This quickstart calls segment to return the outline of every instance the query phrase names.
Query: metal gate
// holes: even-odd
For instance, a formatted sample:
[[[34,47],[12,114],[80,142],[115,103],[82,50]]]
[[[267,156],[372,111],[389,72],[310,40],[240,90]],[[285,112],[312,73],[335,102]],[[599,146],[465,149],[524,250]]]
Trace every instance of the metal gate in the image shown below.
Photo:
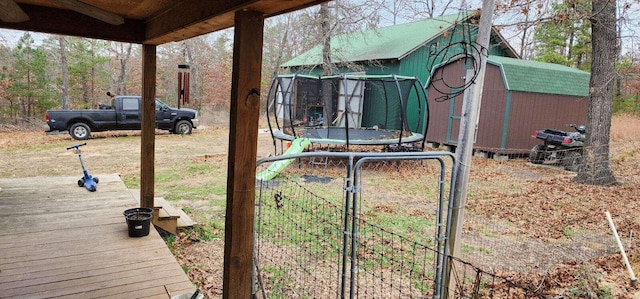
[[[448,227],[446,211],[451,193],[449,188],[455,175],[455,157],[449,152],[363,153],[310,152],[262,159],[258,163],[259,170],[270,171],[269,164],[279,161],[295,161],[270,181],[257,181],[254,247],[254,296],[260,298],[439,298],[445,289],[443,279]],[[370,199],[387,196],[398,196],[401,206],[403,193],[417,193],[411,200],[435,207],[433,211],[420,205],[416,207],[415,215],[397,215],[397,219],[388,220],[377,208],[384,207],[384,200],[376,207]],[[375,184],[378,191],[396,190],[398,195],[391,193],[383,195],[366,193],[368,184]],[[311,162],[320,159],[330,161],[328,165],[320,167]],[[415,220],[406,231],[401,223],[407,219]],[[424,233],[433,229],[433,235]],[[391,180],[395,177],[400,177],[399,181]],[[405,172],[412,172],[404,178]],[[416,180],[423,183],[415,185]]]

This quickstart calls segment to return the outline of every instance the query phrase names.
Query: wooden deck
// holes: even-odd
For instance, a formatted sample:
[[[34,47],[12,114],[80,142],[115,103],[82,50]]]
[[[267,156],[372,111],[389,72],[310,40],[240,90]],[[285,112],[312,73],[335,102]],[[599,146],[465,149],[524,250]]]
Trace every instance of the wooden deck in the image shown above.
[[[0,179],[0,298],[164,298],[196,290],[152,225],[148,236],[137,238],[128,237],[128,227],[122,214],[125,209],[139,206],[118,175],[97,175],[100,179],[97,192],[92,192],[77,186],[78,177],[43,177]]]

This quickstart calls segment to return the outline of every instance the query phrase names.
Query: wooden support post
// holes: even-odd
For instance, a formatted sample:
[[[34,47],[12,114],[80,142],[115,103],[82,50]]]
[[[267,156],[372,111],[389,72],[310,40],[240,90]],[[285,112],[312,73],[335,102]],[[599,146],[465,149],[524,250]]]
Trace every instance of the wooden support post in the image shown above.
[[[143,74],[143,80],[141,106],[142,113],[141,136],[141,158],[140,199],[140,207],[154,208],[154,168],[155,146],[155,114],[156,70],[156,46],[143,44],[143,60],[142,64]]]
[[[456,150],[456,163],[457,170],[455,183],[452,187],[454,190],[450,220],[451,225],[448,237],[449,256],[458,257],[461,251],[461,238],[464,219],[464,213],[470,169],[472,164],[472,156],[479,116],[487,60],[494,7],[494,0],[483,0],[478,34],[476,42],[482,51],[475,56],[477,70],[467,70],[466,81],[473,77],[473,71],[479,72],[476,79],[464,93],[464,99],[458,139],[458,146]],[[445,268],[443,298],[455,298],[456,281],[452,277],[452,267],[453,259],[445,260]]]
[[[260,110],[260,90],[263,38],[264,17],[262,13],[253,11],[237,11],[235,15],[235,23],[233,57],[233,67],[231,93],[231,114],[229,140],[226,219],[225,224],[224,270],[223,283],[223,298],[229,299],[244,298],[250,298],[251,294],[254,215],[256,163],[257,155],[258,121]]]

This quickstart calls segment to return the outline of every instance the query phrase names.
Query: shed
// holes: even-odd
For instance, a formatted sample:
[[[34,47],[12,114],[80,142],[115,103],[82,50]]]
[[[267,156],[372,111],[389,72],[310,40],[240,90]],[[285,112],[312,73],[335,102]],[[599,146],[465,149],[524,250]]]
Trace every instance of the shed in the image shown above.
[[[502,155],[527,153],[539,142],[530,136],[535,130],[550,128],[565,130],[572,130],[566,124],[585,124],[587,115],[590,73],[561,65],[496,56],[488,57],[476,138],[474,149]],[[428,102],[430,113],[430,123],[426,138],[427,142],[452,146],[457,146],[463,99],[462,90],[457,86],[463,86],[468,66],[462,58],[434,68],[431,79],[427,85]]]
[[[454,14],[359,32],[334,36],[331,40],[331,60],[336,66],[339,73],[357,73],[367,75],[384,75],[393,74],[402,76],[415,77],[422,83],[428,80],[432,66],[439,64],[469,50],[469,44],[477,38],[479,13],[475,12],[470,14]],[[322,72],[322,45],[318,45],[281,65],[291,73],[319,76]],[[519,57],[507,41],[496,29],[492,27],[489,54],[512,57]],[[408,126],[415,127],[422,126],[423,117],[415,110],[411,110],[407,112]],[[412,94],[406,101],[414,103],[420,101]],[[384,113],[374,111],[368,113]]]
[[[363,72],[367,75],[380,75],[393,74],[416,77],[423,83],[427,80],[431,69],[427,67],[435,65],[463,51],[458,42],[467,42],[475,40],[478,32],[479,13],[474,14],[455,14],[358,32],[338,35],[331,38],[331,60],[338,68],[338,73]],[[291,73],[315,75],[322,75],[322,46],[321,44],[280,65]],[[489,54],[512,57],[519,57],[507,41],[494,27],[491,32]]]

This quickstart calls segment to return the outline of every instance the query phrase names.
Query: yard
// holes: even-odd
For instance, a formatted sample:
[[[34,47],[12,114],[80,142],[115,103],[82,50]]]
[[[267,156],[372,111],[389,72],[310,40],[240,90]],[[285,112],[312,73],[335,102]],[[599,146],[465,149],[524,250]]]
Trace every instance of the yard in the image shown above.
[[[502,161],[474,157],[468,193],[463,240],[462,259],[485,271],[498,274],[519,285],[534,289],[545,288],[564,298],[639,298],[640,291],[630,286],[629,279],[606,221],[604,211],[610,211],[625,245],[636,274],[640,269],[639,243],[636,236],[640,228],[640,167],[640,118],[623,115],[614,117],[612,126],[611,165],[619,184],[611,187],[577,185],[570,182],[574,174],[550,165],[531,165],[525,158]],[[201,225],[189,234],[167,238],[167,243],[194,282],[211,298],[221,297],[228,130],[223,124],[214,127],[197,130],[190,136],[172,135],[158,131],[156,138],[156,196],[161,196],[181,207]],[[1,164],[0,177],[52,176],[82,174],[77,155],[64,149],[76,143],[67,135],[48,135],[36,130],[25,130],[4,126],[0,132]],[[432,219],[433,203],[420,201],[434,191],[423,187],[425,168],[388,168],[372,173],[365,188],[364,209],[379,222],[392,224],[399,232],[416,224],[401,219]],[[139,188],[140,162],[140,138],[138,132],[105,132],[96,134],[82,149],[86,166],[92,175],[119,173],[128,188]],[[269,133],[261,133],[258,154],[261,158],[273,153],[273,146]],[[328,196],[340,196],[341,181],[333,180],[319,187]],[[305,169],[290,167],[299,174],[304,174]]]

